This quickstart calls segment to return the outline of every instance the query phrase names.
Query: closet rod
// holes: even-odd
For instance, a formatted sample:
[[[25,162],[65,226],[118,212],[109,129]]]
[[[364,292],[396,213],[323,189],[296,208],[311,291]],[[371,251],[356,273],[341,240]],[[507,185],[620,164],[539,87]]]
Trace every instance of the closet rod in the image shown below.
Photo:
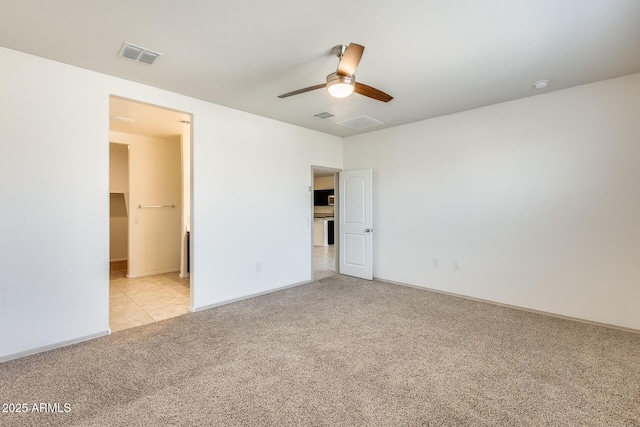
[[[139,205],[139,208],[175,208],[175,205]]]

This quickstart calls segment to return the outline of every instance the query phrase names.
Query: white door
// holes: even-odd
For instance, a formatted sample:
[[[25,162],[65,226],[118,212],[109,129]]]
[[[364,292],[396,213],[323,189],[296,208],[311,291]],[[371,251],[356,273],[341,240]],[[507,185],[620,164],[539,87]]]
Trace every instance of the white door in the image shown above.
[[[340,245],[340,273],[369,280],[373,280],[372,247],[372,169],[348,171],[339,173],[339,215]]]

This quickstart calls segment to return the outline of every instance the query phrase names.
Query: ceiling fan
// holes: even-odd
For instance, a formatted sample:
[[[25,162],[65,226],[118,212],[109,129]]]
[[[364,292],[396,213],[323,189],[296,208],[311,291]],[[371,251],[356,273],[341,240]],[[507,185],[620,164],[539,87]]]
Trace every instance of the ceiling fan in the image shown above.
[[[360,83],[356,82],[356,77],[354,73],[361,59],[364,50],[364,46],[352,42],[348,47],[344,45],[338,45],[333,48],[333,52],[339,59],[339,63],[336,72],[329,74],[326,78],[326,83],[313,86],[286,93],[278,96],[280,99],[326,87],[331,95],[338,98],[344,98],[355,92],[373,99],[385,102],[391,101],[393,97],[373,87]]]

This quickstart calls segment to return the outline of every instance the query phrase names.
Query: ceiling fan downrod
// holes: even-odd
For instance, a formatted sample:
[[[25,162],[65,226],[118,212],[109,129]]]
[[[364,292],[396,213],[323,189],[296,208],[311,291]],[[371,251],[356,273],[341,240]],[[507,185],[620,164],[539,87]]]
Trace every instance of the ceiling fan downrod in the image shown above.
[[[332,48],[332,52],[340,59],[341,59],[345,52],[348,46],[340,44],[338,45],[337,45]]]

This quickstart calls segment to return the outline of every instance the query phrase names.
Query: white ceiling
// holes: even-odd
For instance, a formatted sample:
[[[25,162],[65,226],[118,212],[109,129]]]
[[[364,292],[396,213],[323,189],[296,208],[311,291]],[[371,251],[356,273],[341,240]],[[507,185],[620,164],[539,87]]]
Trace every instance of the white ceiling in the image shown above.
[[[161,138],[174,137],[190,132],[191,115],[189,114],[129,100],[114,96],[111,96],[109,106],[109,114],[110,118],[109,127],[111,131]],[[134,120],[134,122],[118,120],[118,118],[122,118]]]
[[[142,83],[339,136],[347,136],[359,133],[334,123],[366,114],[385,123],[364,132],[537,94],[532,84],[539,79],[550,79],[549,91],[614,77],[640,72],[640,0],[364,0],[311,2],[291,0],[250,1],[174,0],[153,1],[143,0],[26,0],[20,1],[0,0],[0,45],[77,66]],[[323,89],[284,99],[276,98],[279,94],[324,82],[325,76],[335,70],[338,59],[330,53],[334,44],[362,43],[366,48],[356,74],[358,80],[390,94],[396,98],[387,104],[355,94],[345,99],[333,99]],[[151,66],[117,56],[124,40],[165,54]],[[313,117],[314,112],[330,111],[336,116],[325,120]]]

